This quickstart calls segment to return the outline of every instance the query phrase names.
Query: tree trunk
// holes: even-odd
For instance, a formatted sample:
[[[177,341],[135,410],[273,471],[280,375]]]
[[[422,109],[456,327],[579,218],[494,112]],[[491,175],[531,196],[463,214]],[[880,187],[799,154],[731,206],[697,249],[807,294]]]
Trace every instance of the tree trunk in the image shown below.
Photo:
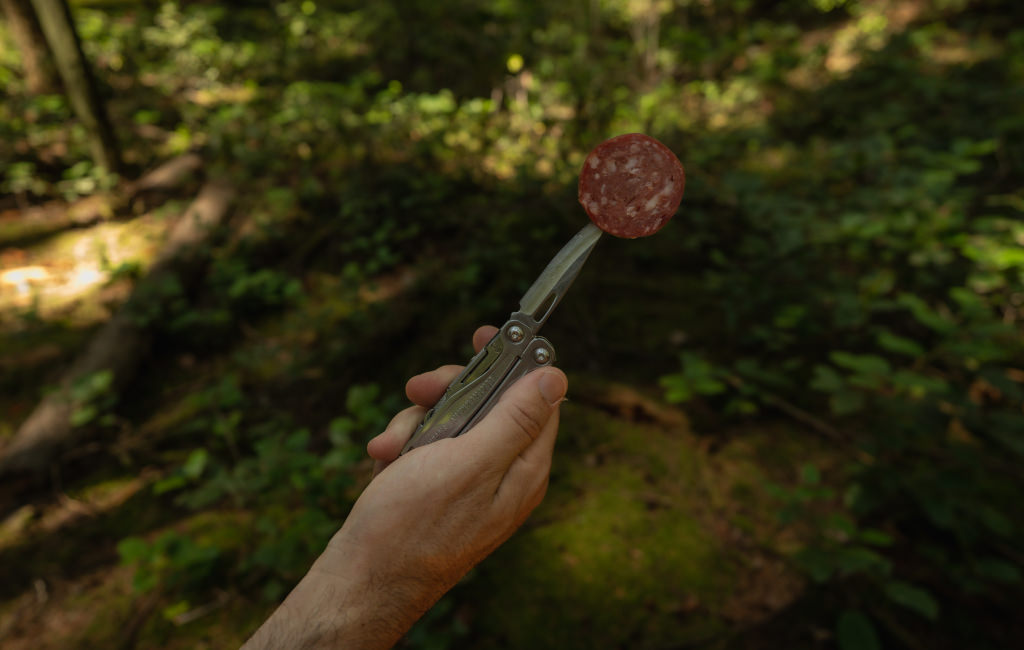
[[[53,65],[49,49],[31,4],[30,0],[0,0],[0,8],[7,19],[13,39],[20,53],[26,86],[28,94],[35,95],[58,91],[60,83]]]
[[[94,162],[110,171],[120,172],[121,164],[117,141],[104,105],[100,98],[90,69],[82,52],[80,40],[72,22],[70,11],[65,0],[31,0],[44,34],[54,56],[57,67],[73,109],[85,127],[88,134]]]

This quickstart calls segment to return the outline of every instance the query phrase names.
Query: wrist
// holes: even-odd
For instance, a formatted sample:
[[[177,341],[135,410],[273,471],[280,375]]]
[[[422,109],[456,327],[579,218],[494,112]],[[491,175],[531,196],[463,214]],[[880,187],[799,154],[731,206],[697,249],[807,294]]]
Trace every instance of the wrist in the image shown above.
[[[246,644],[243,650],[259,650],[284,647],[299,647],[313,649],[342,647],[364,649],[389,648],[400,638],[412,621],[404,627],[393,613],[397,604],[384,601],[391,590],[377,583],[384,578],[375,574],[370,556],[357,546],[350,543],[340,530],[303,578],[280,606]]]
[[[347,525],[337,532],[307,575],[317,582],[342,581],[346,586],[347,604],[344,614],[346,629],[356,638],[376,641],[362,647],[390,647],[447,591],[447,586],[438,581],[438,575],[414,564],[392,540],[379,540],[365,539],[351,531]]]

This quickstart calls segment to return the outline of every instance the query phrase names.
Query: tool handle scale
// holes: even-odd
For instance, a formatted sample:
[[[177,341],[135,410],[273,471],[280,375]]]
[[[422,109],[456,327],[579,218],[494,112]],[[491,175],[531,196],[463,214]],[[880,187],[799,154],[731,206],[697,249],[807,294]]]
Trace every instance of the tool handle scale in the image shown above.
[[[451,382],[442,397],[426,415],[402,451],[402,454],[435,441],[460,435],[480,421],[489,411],[508,387],[530,371],[553,364],[555,358],[554,349],[546,338],[532,335],[532,328],[526,324],[530,320],[518,311],[470,361],[460,375]]]

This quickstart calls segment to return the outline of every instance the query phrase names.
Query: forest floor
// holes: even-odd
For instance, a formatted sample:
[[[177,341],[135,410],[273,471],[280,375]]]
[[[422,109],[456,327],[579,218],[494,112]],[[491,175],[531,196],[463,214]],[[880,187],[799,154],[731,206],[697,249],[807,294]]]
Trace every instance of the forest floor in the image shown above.
[[[779,524],[778,505],[765,486],[794,486],[800,479],[790,460],[797,456],[827,468],[835,454],[811,433],[793,435],[793,423],[760,424],[756,429],[701,433],[684,411],[660,401],[653,386],[631,386],[570,369],[571,399],[565,406],[549,496],[518,534],[462,582],[410,635],[410,647],[436,639],[513,647],[610,647],[696,645],[717,647],[784,609],[804,592],[805,580],[790,567],[785,555],[800,546],[800,530]],[[0,597],[0,636],[5,648],[139,647],[192,648],[226,647],[240,643],[274,606],[234,587],[215,591],[212,600],[178,608],[159,591],[145,593],[133,588],[133,568],[119,561],[117,544],[130,535],[152,540],[172,529],[203,540],[233,535],[252,517],[246,510],[220,506],[192,514],[173,507],[152,489],[175,465],[153,450],[167,446],[176,425],[191,415],[181,398],[201,378],[228,374],[240,348],[255,347],[273,359],[293,357],[302,337],[289,332],[287,313],[256,325],[234,349],[203,357],[155,352],[142,381],[153,390],[143,407],[125,407],[118,429],[83,442],[42,492],[15,483],[4,486],[4,514],[0,529],[0,572],[7,576]],[[5,252],[0,263],[2,312],[22,315],[3,322],[5,384],[10,387],[0,403],[7,431],[31,409],[42,385],[51,380],[128,294],[132,280],[114,271],[127,261],[145,268],[153,257],[178,202],[139,217],[68,230]],[[354,495],[366,479],[370,467],[364,460],[352,467]],[[400,292],[401,281],[363,293],[369,296]],[[311,298],[300,309],[318,311],[326,307]]]

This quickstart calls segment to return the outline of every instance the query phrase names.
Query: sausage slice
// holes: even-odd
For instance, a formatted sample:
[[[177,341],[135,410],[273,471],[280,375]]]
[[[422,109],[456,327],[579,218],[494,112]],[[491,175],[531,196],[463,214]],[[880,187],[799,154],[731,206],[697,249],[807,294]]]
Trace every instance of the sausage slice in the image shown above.
[[[671,150],[657,140],[644,134],[635,133],[617,136],[600,144],[587,156],[580,174],[578,198],[594,224],[609,234],[623,238],[636,238],[652,235],[665,225],[676,212],[684,192],[685,176],[683,166]]]

